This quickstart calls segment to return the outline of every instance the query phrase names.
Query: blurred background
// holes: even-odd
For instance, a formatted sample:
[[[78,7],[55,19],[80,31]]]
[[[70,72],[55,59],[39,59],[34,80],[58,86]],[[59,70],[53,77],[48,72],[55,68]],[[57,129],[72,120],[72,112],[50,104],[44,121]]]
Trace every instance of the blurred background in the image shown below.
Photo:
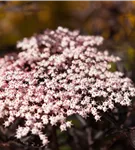
[[[135,69],[134,65],[135,59],[135,2],[123,2],[119,1],[105,2],[74,1],[74,2],[70,1],[48,2],[47,1],[43,2],[42,1],[38,2],[22,2],[18,1],[14,2],[2,1],[0,3],[0,53],[2,54],[6,52],[14,51],[16,42],[22,38],[31,36],[35,33],[41,32],[47,28],[55,29],[59,26],[67,27],[72,30],[73,29],[79,29],[81,32],[81,34],[96,35],[102,35],[105,39],[105,44],[106,48],[111,52],[109,53],[115,53],[121,57],[122,57],[123,61],[122,66],[124,63],[124,70],[128,71],[128,75],[131,76],[131,74],[134,81],[135,81]]]
[[[117,1],[103,2],[75,1],[53,2],[49,1],[41,2],[36,1],[24,2],[17,1],[15,2],[1,1],[0,4],[0,56],[4,55],[9,52],[17,51],[15,47],[17,41],[25,37],[29,37],[36,33],[41,32],[48,28],[55,29],[59,26],[67,27],[72,30],[76,29],[80,30],[81,34],[94,35],[99,35],[103,36],[105,40],[104,43],[103,48],[108,50],[112,54],[120,56],[122,60],[117,66],[115,65],[112,66],[112,71],[117,69],[123,72],[128,76],[135,82],[135,2],[125,2]],[[110,125],[101,121],[100,123],[96,123],[90,117],[85,123],[83,127],[81,125],[81,131],[77,128],[80,128],[80,122],[84,123],[84,120],[81,120],[78,124],[77,120],[73,120],[77,129],[73,130],[78,134],[78,139],[82,141],[82,144],[78,140],[75,146],[73,142],[72,144],[72,139],[70,139],[71,147],[66,143],[61,146],[59,150],[70,150],[73,145],[73,150],[97,150],[95,149],[107,150],[106,146],[100,147],[105,141],[103,137],[103,133]],[[132,150],[133,148],[122,139],[115,143],[110,149],[115,150]],[[135,118],[135,112],[128,116],[126,125],[131,126],[135,125],[134,116]],[[128,114],[129,110],[125,112],[122,108],[119,117],[118,117],[120,121],[125,119],[124,117]],[[60,134],[62,137],[59,142],[64,143],[64,139],[67,139],[67,134],[58,132],[58,136]],[[95,139],[96,139],[94,143],[89,142],[94,134]],[[89,137],[89,141],[85,143],[86,137],[86,133]],[[131,137],[130,134],[131,134],[135,137],[135,133],[131,132],[128,136]],[[92,143],[94,148],[92,149],[90,145],[92,145]],[[134,143],[135,139],[134,137],[132,141]],[[16,148],[10,148],[14,150]],[[79,148],[79,144],[81,145]],[[72,128],[71,131],[72,134]]]

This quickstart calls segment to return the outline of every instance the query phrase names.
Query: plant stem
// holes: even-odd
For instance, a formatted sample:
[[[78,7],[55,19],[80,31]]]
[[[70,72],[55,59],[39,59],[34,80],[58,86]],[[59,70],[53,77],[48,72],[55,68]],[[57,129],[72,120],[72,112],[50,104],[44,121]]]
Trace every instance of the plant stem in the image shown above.
[[[56,127],[54,125],[52,128],[52,142],[53,140],[52,146],[52,150],[59,150],[58,139],[57,138]]]

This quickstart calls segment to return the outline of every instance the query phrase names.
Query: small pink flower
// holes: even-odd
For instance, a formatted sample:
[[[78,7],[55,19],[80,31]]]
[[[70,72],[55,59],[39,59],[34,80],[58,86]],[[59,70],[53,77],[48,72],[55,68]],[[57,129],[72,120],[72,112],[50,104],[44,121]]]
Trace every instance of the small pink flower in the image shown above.
[[[41,34],[35,35],[29,38],[25,38],[21,41],[17,43],[17,47],[23,50],[17,54],[10,54],[0,59],[0,116],[4,121],[4,126],[7,127],[11,125],[18,118],[24,119],[24,126],[17,129],[15,137],[20,138],[30,133],[38,135],[41,140],[43,145],[48,145],[48,140],[46,135],[41,132],[43,128],[49,125],[54,126],[59,126],[60,130],[64,131],[72,125],[70,121],[66,122],[67,117],[72,115],[77,114],[85,118],[90,114],[92,114],[97,122],[101,118],[100,111],[105,112],[116,107],[116,103],[125,106],[129,106],[131,102],[131,98],[135,96],[135,88],[132,82],[129,78],[124,78],[122,73],[118,72],[110,72],[111,65],[109,64],[120,60],[118,57],[110,56],[107,51],[103,52],[98,51],[99,46],[103,43],[103,38],[99,36],[92,36],[80,35],[78,31],[70,31],[66,28],[59,27],[55,30],[45,31]]]

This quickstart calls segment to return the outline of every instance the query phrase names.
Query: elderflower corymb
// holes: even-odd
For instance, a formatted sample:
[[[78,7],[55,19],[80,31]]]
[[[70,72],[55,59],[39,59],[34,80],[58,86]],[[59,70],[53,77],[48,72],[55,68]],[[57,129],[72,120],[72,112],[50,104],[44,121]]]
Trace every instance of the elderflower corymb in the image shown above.
[[[115,107],[115,103],[119,103],[121,105],[130,105],[131,99],[135,94],[135,89],[130,79],[128,78],[124,78],[122,73],[116,72],[110,72],[110,63],[120,60],[118,57],[110,56],[107,51],[99,53],[98,48],[103,42],[103,38],[99,36],[88,36],[80,35],[78,31],[70,31],[66,28],[58,27],[55,31],[51,30],[46,30],[41,34],[37,34],[29,38],[25,38],[21,41],[17,43],[17,48],[22,50],[20,53],[12,55],[7,55],[3,58],[0,59],[0,118],[3,118],[5,127],[11,125],[18,118],[24,119],[24,125],[18,127],[16,134],[17,139],[25,136],[29,133],[38,135],[44,146],[48,143],[45,133],[42,133],[43,129],[48,125],[56,126],[58,125],[61,131],[65,131],[68,127],[71,127],[72,123],[66,121],[67,117],[74,114],[78,114],[85,118],[92,113],[96,121],[101,118],[100,111],[105,112],[109,109],[113,109]]]

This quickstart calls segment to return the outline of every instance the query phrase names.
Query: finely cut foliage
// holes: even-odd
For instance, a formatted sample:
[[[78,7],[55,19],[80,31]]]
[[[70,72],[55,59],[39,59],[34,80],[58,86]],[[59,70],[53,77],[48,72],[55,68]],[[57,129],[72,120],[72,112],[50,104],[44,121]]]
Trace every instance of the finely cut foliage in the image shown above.
[[[21,41],[17,43],[17,48],[24,50],[15,55],[8,55],[0,59],[0,118],[3,119],[5,127],[10,126],[17,118],[21,118],[25,121],[23,126],[19,126],[16,133],[16,137],[19,139],[29,133],[36,135],[38,135],[41,140],[43,145],[47,145],[48,141],[47,136],[43,133],[43,129],[48,125],[54,126],[58,125],[62,132],[72,125],[70,121],[66,121],[67,117],[74,114],[78,114],[85,118],[91,113],[97,121],[100,119],[100,111],[105,112],[109,109],[113,109],[115,107],[115,103],[119,103],[121,105],[130,105],[132,96],[135,96],[135,89],[130,79],[124,77],[122,73],[118,72],[110,72],[111,65],[109,63],[118,61],[119,57],[109,56],[107,51],[103,52],[98,52],[99,46],[103,43],[103,38],[98,36],[81,36],[78,31],[70,31],[66,28],[58,27],[55,31],[51,30],[46,30],[41,34],[37,34],[29,38],[25,38]]]

